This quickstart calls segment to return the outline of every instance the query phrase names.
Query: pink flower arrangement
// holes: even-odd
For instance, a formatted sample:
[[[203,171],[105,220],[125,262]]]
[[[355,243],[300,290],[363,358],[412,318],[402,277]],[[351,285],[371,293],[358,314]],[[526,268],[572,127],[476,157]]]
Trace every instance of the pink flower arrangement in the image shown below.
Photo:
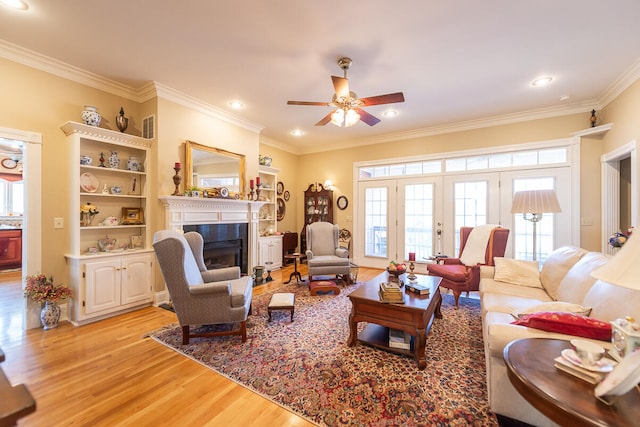
[[[57,303],[61,300],[68,298],[71,294],[71,289],[63,285],[57,286],[54,283],[53,275],[47,278],[44,274],[28,275],[26,281],[26,286],[24,292],[24,296],[29,298],[36,303],[51,302]]]

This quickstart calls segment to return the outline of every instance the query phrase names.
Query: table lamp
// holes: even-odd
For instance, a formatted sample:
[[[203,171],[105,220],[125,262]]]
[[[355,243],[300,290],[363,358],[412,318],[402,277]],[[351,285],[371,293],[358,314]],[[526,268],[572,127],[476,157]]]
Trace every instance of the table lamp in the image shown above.
[[[537,260],[537,223],[542,220],[543,213],[555,213],[561,211],[556,195],[555,190],[529,190],[525,191],[519,191],[514,194],[511,214],[522,213],[524,219],[533,223],[533,260]],[[527,215],[531,215],[529,218]]]
[[[590,275],[599,280],[618,286],[638,291],[640,291],[640,237],[637,232],[631,235],[619,251],[603,266],[593,271]],[[612,333],[613,355],[618,360],[631,353],[640,347],[640,326],[633,318],[627,317],[618,319],[612,322]]]

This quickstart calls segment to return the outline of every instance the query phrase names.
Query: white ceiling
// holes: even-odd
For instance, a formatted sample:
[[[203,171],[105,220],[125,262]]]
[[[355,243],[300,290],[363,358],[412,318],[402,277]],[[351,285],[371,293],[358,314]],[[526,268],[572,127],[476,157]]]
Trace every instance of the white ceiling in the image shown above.
[[[137,89],[154,81],[263,127],[262,139],[301,153],[342,146],[437,132],[454,124],[474,126],[493,121],[585,111],[585,129],[590,108],[598,108],[617,84],[640,68],[640,0],[540,0],[533,2],[510,0],[421,0],[369,1],[255,0],[217,1],[120,0],[100,1],[72,0],[27,0],[31,9],[21,13],[0,6],[0,39]],[[383,120],[372,128],[362,122],[350,128],[313,125],[330,111],[329,107],[287,106],[286,100],[330,101],[333,93],[330,75],[343,76],[336,63],[343,55],[354,59],[348,75],[351,89],[361,97],[404,91],[406,102],[390,105],[400,113],[394,118],[382,117],[387,106],[369,106],[365,110]],[[545,88],[532,88],[529,82],[542,75],[553,76],[554,82]],[[243,111],[233,111],[227,104],[236,99],[247,105]],[[296,138],[289,133],[299,127],[305,135]]]

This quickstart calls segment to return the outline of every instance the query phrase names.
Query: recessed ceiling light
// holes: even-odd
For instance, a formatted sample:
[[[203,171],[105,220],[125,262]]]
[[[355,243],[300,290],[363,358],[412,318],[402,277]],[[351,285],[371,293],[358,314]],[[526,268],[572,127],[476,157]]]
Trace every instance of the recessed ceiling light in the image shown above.
[[[27,3],[22,0],[0,0],[0,3],[8,7],[19,10],[27,10],[29,7]]]
[[[544,76],[546,77],[541,77],[536,79],[533,81],[532,81],[531,85],[535,87],[539,87],[547,85],[553,80],[552,77],[548,76]]]
[[[229,101],[229,106],[234,109],[242,109],[244,108],[244,104],[242,102],[235,100],[230,102]]]
[[[395,110],[391,109],[389,110],[385,110],[387,111],[383,112],[383,116],[390,118],[390,117],[394,117],[399,113]]]
[[[299,129],[296,129],[290,132],[294,136],[298,137],[303,135],[303,131]]]

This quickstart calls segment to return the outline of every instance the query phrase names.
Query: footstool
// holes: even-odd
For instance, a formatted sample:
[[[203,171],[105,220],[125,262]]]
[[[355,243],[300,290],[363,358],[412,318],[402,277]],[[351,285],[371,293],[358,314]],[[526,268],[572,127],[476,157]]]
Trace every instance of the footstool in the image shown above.
[[[340,295],[340,288],[332,281],[322,280],[320,281],[311,281],[309,287],[310,291],[310,295],[315,296],[319,293],[317,292],[324,293],[333,292],[334,295]]]
[[[276,293],[272,295],[272,296],[268,306],[268,320],[270,323],[273,310],[290,310],[291,321],[293,321],[295,296],[294,293]]]

